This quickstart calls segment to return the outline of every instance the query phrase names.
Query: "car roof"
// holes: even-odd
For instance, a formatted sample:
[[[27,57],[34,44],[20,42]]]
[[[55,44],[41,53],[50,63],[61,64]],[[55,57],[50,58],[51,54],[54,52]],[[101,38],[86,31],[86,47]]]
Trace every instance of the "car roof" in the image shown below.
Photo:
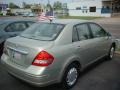
[[[89,22],[87,20],[83,20],[71,19],[55,19],[50,23],[54,23],[65,24],[75,24]],[[42,22],[48,22],[46,23],[50,22],[49,23],[51,22],[48,20],[46,21],[39,21]]]
[[[8,20],[0,20],[0,24],[5,23],[17,22],[21,21],[25,21],[36,22],[31,20],[26,20],[14,19],[15,20],[11,19],[6,19]]]

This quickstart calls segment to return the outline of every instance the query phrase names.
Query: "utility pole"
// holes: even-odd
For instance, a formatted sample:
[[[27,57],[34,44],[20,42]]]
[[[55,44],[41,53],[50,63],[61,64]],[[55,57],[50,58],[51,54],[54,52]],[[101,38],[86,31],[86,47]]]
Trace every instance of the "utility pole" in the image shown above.
[[[50,0],[48,0],[48,4],[50,4]]]

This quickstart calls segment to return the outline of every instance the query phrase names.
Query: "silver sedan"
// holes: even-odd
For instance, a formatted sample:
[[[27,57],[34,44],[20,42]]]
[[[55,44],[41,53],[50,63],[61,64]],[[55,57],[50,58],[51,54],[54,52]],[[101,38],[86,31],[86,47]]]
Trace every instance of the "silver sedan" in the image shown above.
[[[33,85],[41,87],[41,86],[45,86],[56,83],[59,83],[64,87],[68,89],[74,86],[78,79],[81,70],[85,68],[89,65],[97,61],[106,56],[110,59],[109,60],[113,58],[116,45],[114,38],[100,26],[97,24],[92,22],[82,21],[60,20],[55,20],[51,23],[47,22],[39,22],[35,24],[29,28],[20,35],[16,37],[8,39],[5,44],[4,52],[1,59],[2,63],[2,64],[7,71],[11,74],[20,79]]]

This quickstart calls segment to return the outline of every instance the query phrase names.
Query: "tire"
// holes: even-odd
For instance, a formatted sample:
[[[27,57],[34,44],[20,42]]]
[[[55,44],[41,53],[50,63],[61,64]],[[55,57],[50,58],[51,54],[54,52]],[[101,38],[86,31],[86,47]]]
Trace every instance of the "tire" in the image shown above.
[[[4,43],[1,43],[0,46],[0,59],[3,53]]]
[[[107,55],[108,60],[112,60],[114,56],[115,51],[115,47],[113,46],[112,45],[109,51],[108,56]]]
[[[62,88],[67,89],[69,89],[73,87],[76,83],[78,79],[79,75],[79,69],[78,65],[77,65],[73,63],[74,64],[69,65],[65,72],[65,73],[63,77],[61,85],[62,85]]]

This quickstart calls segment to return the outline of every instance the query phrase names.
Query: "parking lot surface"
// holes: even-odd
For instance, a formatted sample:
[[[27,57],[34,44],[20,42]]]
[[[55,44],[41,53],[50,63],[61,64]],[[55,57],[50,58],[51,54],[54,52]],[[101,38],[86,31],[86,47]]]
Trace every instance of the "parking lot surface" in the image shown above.
[[[115,17],[113,18],[105,18],[93,20],[95,22],[99,24],[104,28],[106,29],[104,30],[106,30],[112,34],[114,36],[116,37],[114,38],[120,39],[120,17]]]
[[[116,54],[114,59],[113,60],[109,60],[103,59],[95,64],[89,67],[83,72],[82,72],[78,81],[76,85],[70,90],[120,90],[120,55]],[[28,84],[10,76],[4,69],[5,68],[0,65],[0,90],[64,90],[62,89],[56,85],[52,85],[47,87],[39,88],[34,87]],[[93,20],[93,21],[98,23],[102,26],[108,31],[112,33],[117,39],[120,39],[120,18],[105,18],[107,19]],[[0,18],[1,19],[11,19],[11,17],[2,17],[4,18]],[[15,19],[25,19],[21,17],[15,17],[17,18],[12,17]],[[37,20],[37,18],[36,18],[28,18],[26,19]]]
[[[81,73],[80,77],[76,85],[70,90],[120,90],[120,55],[115,55],[115,58],[113,60],[109,60],[103,59],[99,62],[98,62],[95,64],[86,69],[85,71]],[[0,90],[64,90],[62,89],[58,86],[56,85],[52,85],[47,87],[39,88],[33,87],[24,82],[21,81],[17,79],[10,76],[4,69],[5,68],[0,65]]]

